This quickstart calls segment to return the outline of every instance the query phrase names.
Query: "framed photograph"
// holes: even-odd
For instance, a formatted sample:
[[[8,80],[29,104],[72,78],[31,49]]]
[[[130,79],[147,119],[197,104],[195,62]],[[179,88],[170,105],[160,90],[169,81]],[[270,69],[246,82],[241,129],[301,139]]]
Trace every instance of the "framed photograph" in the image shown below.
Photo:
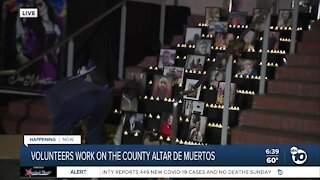
[[[184,115],[186,116],[190,116],[192,112],[193,105],[192,101],[193,102],[192,100],[184,100],[183,109],[182,107]]]
[[[224,103],[224,96],[225,86],[225,82],[219,82],[219,84],[217,92],[217,97],[216,104],[219,105],[223,105]],[[235,83],[231,83],[231,87],[230,98],[229,105],[232,106],[234,105],[235,95],[236,89],[236,85]]]
[[[236,44],[232,52],[233,56],[233,59],[237,59],[241,57],[243,52],[243,45],[245,44],[241,43],[240,44]]]
[[[153,97],[159,97],[161,101],[162,100],[166,97],[167,98],[171,98],[172,94],[172,77],[169,76],[155,75],[153,83],[153,94],[152,92]]]
[[[258,75],[256,68],[255,70],[255,65],[257,61],[256,60],[248,59],[238,59],[237,62],[237,75],[248,76],[246,75],[253,76],[251,75],[256,76]]]
[[[264,23],[267,17],[267,15],[263,15],[265,16],[260,17],[259,21],[257,21],[257,23],[254,28],[256,30],[260,32],[264,30]],[[259,16],[261,16],[263,11],[265,10],[261,8],[256,8],[253,10],[252,21],[253,22],[257,20]]]
[[[175,67],[165,66],[164,69],[163,75],[166,76],[171,76],[172,78],[172,83],[175,84],[183,84],[184,70],[184,68],[180,67]]]
[[[217,69],[221,71],[225,71],[226,70],[227,60],[226,58],[222,58],[223,53],[217,53],[216,55],[216,59]]]
[[[220,33],[216,33],[214,39],[214,46],[217,47],[228,47],[230,43],[234,41],[235,39],[235,37],[233,33],[222,33],[218,32]]]
[[[221,12],[221,8],[215,7],[206,7],[205,10],[206,24],[208,24],[212,21],[218,21],[220,20]]]
[[[198,100],[199,100],[201,88],[201,86],[199,86],[196,91],[195,91],[184,96],[185,99]],[[187,79],[186,81],[185,90],[191,90],[197,82],[199,80],[193,79]]]
[[[159,136],[159,132],[147,132],[144,134],[143,143],[145,145],[160,145]]]
[[[213,35],[214,37],[215,33],[219,33],[219,32],[223,33],[227,33],[228,29],[228,22],[226,21],[221,21],[215,22],[217,21],[213,21],[209,23],[208,30],[208,34]]]
[[[161,49],[160,51],[160,55],[158,64],[158,68],[163,69],[164,66],[173,66],[175,62],[176,52],[176,50],[174,49]]]
[[[160,128],[160,132],[161,134],[164,138],[168,137],[171,137],[172,130],[173,116],[171,113],[164,113],[163,112],[162,117]]]
[[[133,112],[137,112],[138,108],[138,99],[139,93],[138,89],[124,88],[122,92],[121,103],[121,108],[119,108],[123,111]]]
[[[247,12],[230,12],[229,14],[228,23],[231,25],[246,25],[246,22]]]
[[[197,114],[192,114],[190,118],[189,131],[188,139],[192,141],[199,142],[203,142],[204,138],[207,121],[207,118],[203,116],[201,116]]]
[[[195,44],[198,39],[200,39],[201,35],[201,30],[203,29],[199,28],[191,27],[187,27],[186,30],[185,43],[188,44],[193,44],[191,45]]]
[[[189,116],[193,113],[194,113],[198,114],[203,115],[203,114],[205,103],[201,101],[185,100],[184,101],[183,108],[183,112],[184,116]]]
[[[292,25],[292,10],[286,9],[281,9],[283,10],[279,10],[279,12],[277,24],[278,27],[291,27]]]
[[[255,48],[255,44],[256,34],[254,31],[250,30],[251,31],[248,31],[246,35],[245,35],[243,39],[244,43],[244,51],[251,50]]]
[[[270,30],[269,35],[268,50],[279,50],[279,44],[280,36],[280,32],[272,31],[271,32]]]
[[[144,133],[144,114],[138,113],[126,113],[125,117],[125,121],[123,129],[123,132],[126,131],[131,134],[138,133],[140,134]]]
[[[189,70],[193,70],[202,71],[204,66],[205,60],[206,57],[201,55],[187,55],[187,59],[185,64],[185,68]]]
[[[256,21],[259,16],[263,14],[261,13],[265,10],[262,8],[256,8],[253,10],[252,21],[252,22]],[[266,19],[267,15],[265,15],[261,18]]]
[[[126,74],[125,78],[127,81],[127,86],[131,88],[135,88],[139,90],[139,95],[141,96],[145,94],[146,84],[146,73],[140,72],[126,72]]]
[[[210,78],[209,85],[215,87],[217,90],[220,81],[225,81],[225,71],[214,70],[210,75]]]
[[[212,43],[211,40],[207,39],[200,39],[196,41],[195,54],[208,56],[211,55],[211,47]]]
[[[193,101],[192,104],[192,113],[203,115],[203,114],[205,103],[201,101]]]

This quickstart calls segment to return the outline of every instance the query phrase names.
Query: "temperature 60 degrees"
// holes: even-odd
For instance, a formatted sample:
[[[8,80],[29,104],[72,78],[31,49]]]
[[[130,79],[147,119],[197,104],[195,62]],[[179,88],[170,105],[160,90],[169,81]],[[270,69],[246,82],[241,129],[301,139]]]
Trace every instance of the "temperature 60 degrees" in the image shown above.
[[[267,157],[266,160],[267,163],[270,164],[275,164],[278,160],[280,158],[276,157]]]

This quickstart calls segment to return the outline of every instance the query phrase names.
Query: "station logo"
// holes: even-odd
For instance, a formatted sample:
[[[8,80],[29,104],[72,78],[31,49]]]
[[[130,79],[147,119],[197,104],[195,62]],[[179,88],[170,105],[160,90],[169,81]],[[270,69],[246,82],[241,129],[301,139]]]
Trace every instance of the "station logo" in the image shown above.
[[[292,159],[292,161],[296,164],[301,165],[305,163],[308,157],[306,152],[303,150],[296,147],[291,147],[290,151]]]

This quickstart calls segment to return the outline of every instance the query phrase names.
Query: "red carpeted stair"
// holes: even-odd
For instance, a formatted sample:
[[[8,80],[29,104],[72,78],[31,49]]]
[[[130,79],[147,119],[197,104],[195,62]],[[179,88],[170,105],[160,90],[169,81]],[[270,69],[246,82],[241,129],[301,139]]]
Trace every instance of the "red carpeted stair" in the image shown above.
[[[312,30],[304,32],[302,41],[297,44],[297,54],[291,55],[287,55],[287,65],[277,69],[275,80],[268,82],[267,95],[258,95],[254,97],[253,108],[242,112],[239,121],[239,126],[231,130],[231,143],[234,144],[316,144],[320,143],[320,37],[320,22],[315,22],[312,26]]]
[[[9,102],[9,106],[8,111],[3,117],[2,122],[3,128],[6,134],[18,134],[16,133],[25,134],[52,134],[52,123],[51,116],[44,102],[43,98],[35,98],[33,99],[28,99]]]

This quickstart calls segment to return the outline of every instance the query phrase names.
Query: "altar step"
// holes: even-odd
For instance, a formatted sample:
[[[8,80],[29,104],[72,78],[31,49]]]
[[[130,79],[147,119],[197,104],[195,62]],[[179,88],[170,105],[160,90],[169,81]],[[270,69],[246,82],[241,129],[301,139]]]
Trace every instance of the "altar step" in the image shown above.
[[[277,68],[276,75],[276,79],[268,82],[267,94],[263,95],[255,95],[253,102],[253,109],[243,111],[240,113],[239,126],[231,129],[231,143],[234,144],[320,144],[320,52],[320,40],[319,36],[311,40],[312,36],[320,35],[320,23],[317,22],[312,25],[312,31],[308,32],[304,32],[302,42],[299,42],[297,48],[297,54],[287,55],[287,65]]]
[[[232,129],[231,138],[231,144],[319,144],[320,140],[319,136],[309,135],[290,132],[283,131],[279,131],[275,130],[262,128],[246,126],[243,126]]]

